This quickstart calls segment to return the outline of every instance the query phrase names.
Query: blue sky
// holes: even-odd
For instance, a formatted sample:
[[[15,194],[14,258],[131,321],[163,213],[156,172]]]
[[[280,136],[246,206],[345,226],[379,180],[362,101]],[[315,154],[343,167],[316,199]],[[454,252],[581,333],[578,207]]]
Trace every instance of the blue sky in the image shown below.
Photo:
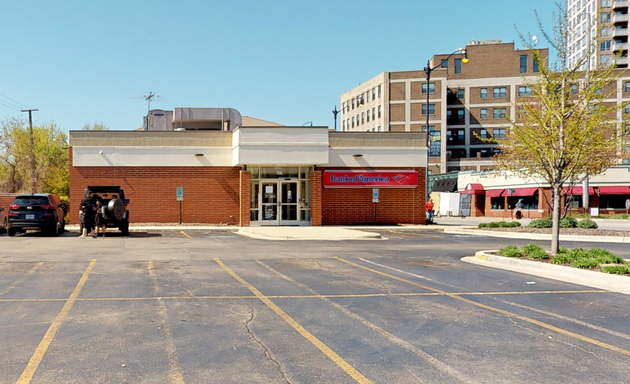
[[[520,43],[515,27],[539,36],[534,10],[538,12],[544,24],[550,28],[551,12],[557,10],[552,0],[513,1],[467,0],[426,1],[422,0],[361,1],[329,0],[306,1],[298,0],[160,1],[5,1],[0,10],[0,34],[2,41],[0,58],[0,118],[27,115],[3,104],[16,105],[3,96],[40,111],[34,114],[35,123],[54,122],[64,131],[80,129],[86,123],[102,122],[113,130],[128,130],[140,127],[147,108],[143,95],[153,92],[160,95],[151,108],[171,109],[178,107],[232,107],[247,115],[288,125],[300,125],[312,121],[314,125],[333,126],[332,111],[342,93],[384,71],[422,69],[433,54],[449,53],[472,40],[498,39]]]

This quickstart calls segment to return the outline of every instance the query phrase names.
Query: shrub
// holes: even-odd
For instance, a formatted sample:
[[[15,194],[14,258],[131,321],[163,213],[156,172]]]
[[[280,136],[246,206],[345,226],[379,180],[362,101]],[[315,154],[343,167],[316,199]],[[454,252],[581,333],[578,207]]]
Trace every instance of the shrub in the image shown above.
[[[549,218],[546,218],[542,219],[536,219],[531,221],[528,225],[528,227],[535,228],[551,228],[552,226],[552,220]]]
[[[598,267],[600,263],[598,259],[592,258],[583,258],[575,260],[570,264],[574,267],[579,268],[590,269]]]
[[[488,223],[480,223],[478,226],[478,228],[484,228],[488,227]]]
[[[487,227],[490,228],[497,228],[499,227],[499,223],[495,222],[490,222],[492,223],[488,223]]]
[[[517,247],[513,245],[510,245],[500,249],[498,253],[501,255],[508,257],[520,257],[523,255],[522,254],[518,247]]]
[[[551,260],[552,263],[561,265],[564,264],[570,264],[574,261],[573,260],[567,253],[558,253],[558,254],[554,256]]]
[[[528,254],[528,258],[536,260],[547,259],[551,258],[550,257],[550,255],[548,253],[541,249],[536,249],[529,253]]]
[[[543,251],[542,247],[536,244],[528,244],[523,247],[523,252],[527,254],[537,251]]]
[[[504,221],[500,221],[502,222],[498,222],[499,227],[504,228],[518,227],[522,225],[520,223],[515,221],[510,222]]]
[[[593,229],[598,228],[597,223],[592,220],[588,219],[584,219],[586,220],[581,220],[577,223],[577,227],[587,229]]]
[[[621,275],[630,273],[630,268],[626,265],[611,265],[607,266],[603,266],[601,269],[602,272],[613,274],[619,274]]]
[[[602,264],[624,264],[625,260],[621,257],[610,252],[604,249],[598,248],[594,248],[588,251],[588,257],[596,259]]]
[[[559,224],[560,226],[560,228],[573,228],[577,227],[578,223],[578,222],[575,218],[571,217],[566,217],[562,219],[561,219]]]
[[[559,247],[558,253],[568,253],[569,251],[568,249],[561,247]]]

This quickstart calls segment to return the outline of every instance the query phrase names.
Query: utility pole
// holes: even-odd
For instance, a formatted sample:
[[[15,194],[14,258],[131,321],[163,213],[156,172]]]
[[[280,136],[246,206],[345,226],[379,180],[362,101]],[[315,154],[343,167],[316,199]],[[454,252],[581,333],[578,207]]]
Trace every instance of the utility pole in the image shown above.
[[[35,155],[34,140],[32,118],[32,112],[39,110],[37,109],[25,109],[20,112],[28,112],[29,116],[29,123],[30,145],[30,152],[31,174],[31,193],[35,193],[37,180],[36,177],[36,166]]]
[[[149,130],[150,126],[150,108],[151,100],[155,97],[159,97],[159,96],[150,92],[149,94],[144,96],[144,97],[148,102],[147,124],[146,130]]]

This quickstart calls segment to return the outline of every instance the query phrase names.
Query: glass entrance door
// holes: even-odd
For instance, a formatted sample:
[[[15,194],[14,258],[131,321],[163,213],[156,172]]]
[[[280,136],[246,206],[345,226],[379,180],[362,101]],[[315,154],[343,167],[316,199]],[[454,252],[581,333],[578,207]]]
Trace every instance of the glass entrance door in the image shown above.
[[[281,180],[279,182],[281,194],[280,195],[280,225],[298,225],[298,202],[299,198],[298,183],[297,181],[289,181]]]
[[[279,206],[278,199],[278,181],[274,181],[268,182],[262,182],[260,190],[261,196],[261,208],[262,210],[260,220],[261,225],[279,225],[279,221],[278,210]]]

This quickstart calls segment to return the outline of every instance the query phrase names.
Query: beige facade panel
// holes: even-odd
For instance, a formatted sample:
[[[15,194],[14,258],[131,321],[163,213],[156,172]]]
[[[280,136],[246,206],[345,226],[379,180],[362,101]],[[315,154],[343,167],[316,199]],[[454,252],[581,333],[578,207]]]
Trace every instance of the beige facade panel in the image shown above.
[[[391,124],[390,127],[390,132],[405,132],[406,130],[406,125],[404,124]]]
[[[424,134],[412,133],[398,133],[394,134],[386,133],[355,133],[329,132],[329,146],[336,149],[339,148],[424,148],[426,139]]]
[[[184,132],[166,131],[70,131],[70,146],[75,147],[188,147],[232,147],[232,132],[225,131],[217,132],[194,132],[190,131]]]

